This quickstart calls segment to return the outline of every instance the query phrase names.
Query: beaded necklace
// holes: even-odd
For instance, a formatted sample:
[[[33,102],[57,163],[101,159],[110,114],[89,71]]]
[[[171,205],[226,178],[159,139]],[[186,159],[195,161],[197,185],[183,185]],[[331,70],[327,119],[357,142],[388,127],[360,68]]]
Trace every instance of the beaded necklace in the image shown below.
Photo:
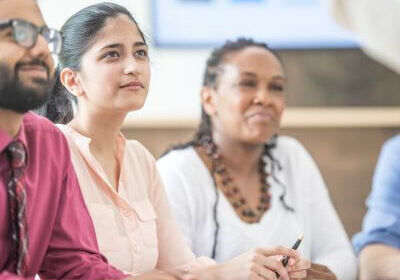
[[[220,182],[221,186],[216,183],[216,187],[220,189],[231,204],[236,212],[248,223],[254,223],[259,222],[264,213],[270,208],[270,201],[271,199],[269,191],[269,186],[267,182],[267,178],[269,174],[265,171],[266,163],[264,157],[266,147],[264,145],[264,150],[259,160],[258,169],[260,180],[260,189],[261,195],[259,202],[255,210],[248,205],[246,200],[240,192],[239,188],[236,185],[232,177],[229,173],[223,161],[223,156],[219,153],[218,148],[210,136],[202,138],[201,144],[205,150],[206,155],[210,158],[212,166],[211,167],[211,174],[213,177],[215,182]],[[220,180],[216,180],[218,176]]]

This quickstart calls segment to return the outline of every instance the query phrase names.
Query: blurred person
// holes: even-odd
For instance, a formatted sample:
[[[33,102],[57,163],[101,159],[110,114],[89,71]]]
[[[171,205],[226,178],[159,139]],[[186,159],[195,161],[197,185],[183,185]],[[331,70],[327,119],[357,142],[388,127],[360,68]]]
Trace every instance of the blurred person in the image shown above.
[[[325,184],[317,167],[310,155],[298,141],[290,137],[278,136],[281,117],[285,107],[285,90],[287,78],[280,59],[266,44],[246,39],[227,42],[213,51],[207,61],[201,94],[202,106],[202,118],[194,138],[187,143],[173,147],[158,160],[157,164],[173,209],[189,245],[195,254],[209,256],[219,262],[235,257],[253,247],[290,246],[300,234],[304,234],[304,240],[299,249],[301,254],[312,261],[306,279],[355,279],[357,267],[354,254],[343,227],[331,202]]]
[[[360,39],[361,46],[366,53],[395,71],[400,75],[400,21],[399,17],[400,13],[400,0],[394,0],[328,0],[331,6],[332,11],[337,21],[346,28],[354,32]]]
[[[73,162],[86,204],[92,217],[100,250],[112,265],[122,270],[137,275],[154,270],[168,270],[177,268],[198,279],[276,279],[275,271],[281,275],[280,279],[304,278],[309,264],[308,260],[301,259],[296,251],[280,247],[255,249],[223,264],[217,265],[209,258],[196,258],[186,244],[170,209],[163,185],[157,171],[154,158],[138,141],[125,139],[121,132],[123,122],[127,114],[143,107],[149,90],[150,68],[147,43],[143,34],[129,11],[120,5],[109,3],[100,3],[81,10],[68,19],[61,29],[64,38],[62,50],[59,56],[59,76],[51,99],[43,111],[53,121],[68,124],[59,126],[67,138],[70,148]],[[277,258],[286,255],[291,257],[290,265],[286,269]],[[76,116],[71,109],[70,97],[77,101]]]
[[[30,112],[45,102],[49,95],[54,79],[54,65],[50,52],[57,54],[60,50],[62,38],[58,31],[47,27],[35,0],[0,0],[0,7],[0,280],[32,279],[37,274],[48,279],[120,279],[126,277],[123,273],[107,264],[106,260],[98,251],[93,225],[81,194],[72,165],[68,146],[65,137],[51,122]],[[158,278],[168,280],[176,278]],[[157,279],[156,277],[148,278],[141,279]]]
[[[367,201],[368,211],[364,219],[362,231],[353,237],[353,243],[359,256],[360,268],[360,276],[362,280],[369,279],[400,279],[400,198],[399,194],[400,178],[397,159],[400,149],[400,138],[396,136],[385,144],[376,167],[371,193]],[[338,22],[358,35],[361,42],[361,46],[368,55],[400,74],[400,22],[399,18],[400,10],[400,0],[387,0],[383,1],[375,0],[330,0],[332,10]]]
[[[360,266],[360,279],[364,280],[381,279],[393,280],[400,279],[400,162],[399,158],[400,152],[400,134],[385,142],[379,158],[376,167],[372,185],[372,191],[367,200],[368,211],[364,219],[362,231],[353,237],[353,242],[354,246],[359,254]]]

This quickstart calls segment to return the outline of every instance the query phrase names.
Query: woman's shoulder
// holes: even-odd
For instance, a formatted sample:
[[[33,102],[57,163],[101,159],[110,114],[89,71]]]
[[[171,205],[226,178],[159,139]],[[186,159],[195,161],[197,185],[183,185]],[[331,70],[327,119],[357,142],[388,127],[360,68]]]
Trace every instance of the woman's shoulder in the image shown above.
[[[128,152],[128,156],[131,158],[138,160],[138,161],[147,165],[154,166],[155,164],[155,159],[153,155],[145,146],[145,145],[140,142],[136,140],[126,140],[126,151]]]
[[[62,124],[55,124],[55,126],[65,134],[66,134],[67,130],[68,127],[66,125]]]
[[[289,136],[280,136],[277,138],[276,149],[275,147],[276,153],[277,153],[291,157],[296,156],[301,156],[308,153],[306,149],[302,143],[300,141],[293,137]]]
[[[164,183],[167,193],[171,200],[177,199],[177,193],[184,195],[185,199],[189,199],[196,202],[192,203],[198,207],[208,201],[213,201],[214,193],[214,187],[211,175],[196,151],[191,145],[183,148],[172,150],[157,160],[157,169]],[[181,192],[183,188],[185,191]]]
[[[189,146],[181,149],[173,150],[161,157],[157,162],[157,168],[162,178],[165,180],[166,184],[179,185],[178,183],[187,185],[188,188],[193,189],[205,189],[199,186],[209,185],[212,181],[212,178],[207,168],[193,147]]]
[[[59,131],[63,132],[62,133],[66,139],[71,152],[73,155],[75,152],[76,144],[77,138],[72,129],[66,125],[62,124],[55,124],[55,125]]]
[[[136,152],[137,153],[141,154],[145,154],[146,156],[151,155],[147,148],[140,142],[136,140],[132,139],[126,139],[126,144],[131,150]]]
[[[271,150],[272,155],[282,166],[286,166],[286,171],[293,170],[293,172],[301,170],[305,171],[316,166],[314,159],[301,142],[294,138],[289,136],[279,136],[276,143],[276,147]]]
[[[173,167],[182,170],[193,167],[193,163],[197,160],[197,157],[196,152],[192,146],[189,146],[184,148],[171,150],[162,156],[157,160],[157,166],[160,168],[166,168]]]
[[[74,141],[70,141],[72,140],[76,140],[78,139],[82,141],[87,141],[85,140],[89,139],[80,134],[72,128],[70,126],[63,124],[55,124],[55,125],[63,134],[67,139],[69,143]]]

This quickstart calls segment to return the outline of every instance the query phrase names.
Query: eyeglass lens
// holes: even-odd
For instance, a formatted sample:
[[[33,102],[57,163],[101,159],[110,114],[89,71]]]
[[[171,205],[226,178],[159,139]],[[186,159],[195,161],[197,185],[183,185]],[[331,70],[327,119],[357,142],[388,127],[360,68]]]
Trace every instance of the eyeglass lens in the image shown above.
[[[48,43],[49,51],[52,53],[58,54],[61,50],[62,41],[60,33],[54,29],[50,29],[46,27],[40,29],[31,24],[27,22],[19,21],[14,21],[13,26],[14,37],[17,43],[23,46],[28,48],[32,47],[36,43],[39,31],[42,34]]]

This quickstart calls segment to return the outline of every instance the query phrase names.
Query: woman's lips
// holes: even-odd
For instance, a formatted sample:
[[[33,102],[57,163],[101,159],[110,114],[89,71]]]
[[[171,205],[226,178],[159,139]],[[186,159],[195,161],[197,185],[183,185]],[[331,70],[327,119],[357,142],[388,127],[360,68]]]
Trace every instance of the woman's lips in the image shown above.
[[[121,88],[126,89],[133,90],[137,90],[144,89],[144,87],[142,83],[137,81],[133,81],[122,85]]]
[[[268,123],[274,120],[274,118],[272,114],[271,113],[263,112],[258,112],[250,114],[246,117],[249,121],[256,122]]]

